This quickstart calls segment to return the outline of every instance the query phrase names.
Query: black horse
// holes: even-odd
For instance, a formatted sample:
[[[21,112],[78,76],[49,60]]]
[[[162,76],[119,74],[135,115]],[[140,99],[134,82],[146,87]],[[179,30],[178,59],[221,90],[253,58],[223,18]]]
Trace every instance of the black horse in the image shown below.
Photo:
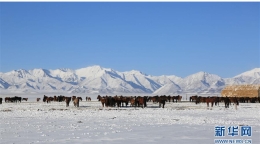
[[[231,102],[229,98],[230,97],[225,96],[227,97],[224,98],[225,108],[229,108],[229,106]]]

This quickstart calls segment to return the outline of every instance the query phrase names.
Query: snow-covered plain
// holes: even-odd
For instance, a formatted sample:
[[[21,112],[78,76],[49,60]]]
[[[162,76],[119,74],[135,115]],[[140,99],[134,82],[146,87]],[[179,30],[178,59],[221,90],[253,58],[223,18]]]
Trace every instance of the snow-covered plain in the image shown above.
[[[87,101],[80,102],[80,107],[76,108],[71,102],[69,107],[65,107],[65,102],[53,102],[49,104],[41,102],[37,102],[33,101],[18,103],[4,103],[0,105],[0,143],[8,144],[9,143],[59,143],[125,143],[123,144],[132,143],[154,143],[193,144],[213,144],[215,138],[215,126],[236,126],[247,125],[252,126],[252,137],[228,136],[222,137],[225,139],[252,139],[254,144],[260,144],[260,103],[241,103],[236,110],[233,104],[229,109],[224,108],[223,102],[218,106],[211,108],[207,108],[206,103],[198,104],[187,102],[177,103],[167,102],[164,109],[158,108],[158,104],[148,103],[148,107],[143,109],[130,107],[116,108],[102,108],[101,103],[97,101],[85,102]]]

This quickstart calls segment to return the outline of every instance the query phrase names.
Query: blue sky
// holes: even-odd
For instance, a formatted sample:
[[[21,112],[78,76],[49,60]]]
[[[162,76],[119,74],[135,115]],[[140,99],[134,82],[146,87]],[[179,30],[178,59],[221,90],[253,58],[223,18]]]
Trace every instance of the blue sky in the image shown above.
[[[175,2],[165,3],[113,3],[95,3],[91,2],[79,3],[42,3],[38,2],[36,3],[0,3],[1,15],[0,40],[1,40],[0,57],[0,72],[6,72],[17,69],[24,69],[28,70],[36,68],[52,69],[65,68],[76,69],[94,65],[99,65],[103,67],[110,68],[120,71],[139,70],[145,73],[153,75],[176,75],[181,77],[185,77],[196,72],[203,71],[216,74],[222,77],[232,77],[243,72],[260,66],[260,3],[230,3],[226,2],[222,3],[188,3]]]

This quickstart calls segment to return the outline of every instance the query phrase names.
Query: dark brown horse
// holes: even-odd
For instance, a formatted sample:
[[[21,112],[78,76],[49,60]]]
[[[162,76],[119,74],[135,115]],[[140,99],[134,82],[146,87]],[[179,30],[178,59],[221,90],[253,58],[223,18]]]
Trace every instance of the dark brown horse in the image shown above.
[[[66,103],[66,107],[68,107],[71,100],[71,97],[64,97]]]
[[[198,96],[196,95],[194,96],[190,96],[190,102],[192,102],[196,101],[196,100]]]
[[[211,106],[212,108],[214,104],[216,99],[215,97],[207,97],[206,99],[207,107],[209,107],[209,103],[211,103]]]
[[[0,104],[2,104],[2,98],[0,98]]]
[[[41,98],[37,98],[36,101],[39,102]]]
[[[163,96],[160,96],[158,99],[159,104],[159,108],[161,108],[161,104],[163,109],[165,105],[165,103],[167,100],[167,98]]]
[[[48,97],[49,96],[44,95],[43,100],[43,102],[47,102],[46,101]]]
[[[230,102],[235,104],[238,105],[239,105],[239,102],[237,97],[230,97]]]
[[[138,107],[142,106],[142,108],[147,107],[147,102],[146,104],[147,100],[147,97],[145,96],[143,97],[139,96],[135,98],[135,107],[138,106]]]
[[[27,101],[29,99],[27,98],[22,98],[22,100]]]
[[[6,102],[11,102],[11,101],[10,97],[5,97],[5,102],[8,103]]]

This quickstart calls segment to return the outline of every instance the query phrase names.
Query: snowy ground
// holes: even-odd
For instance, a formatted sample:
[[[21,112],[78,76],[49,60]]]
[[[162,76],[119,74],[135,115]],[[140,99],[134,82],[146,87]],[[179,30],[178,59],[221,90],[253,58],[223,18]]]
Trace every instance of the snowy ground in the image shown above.
[[[233,105],[230,109],[225,109],[223,103],[219,106],[211,108],[207,108],[206,104],[194,105],[196,104],[188,102],[176,103],[166,103],[165,109],[158,108],[158,104],[148,103],[148,108],[133,108],[129,107],[125,108],[102,108],[100,102],[95,101],[89,102],[84,101],[80,103],[80,108],[75,108],[71,102],[69,107],[65,107],[65,102],[60,103],[56,102],[49,104],[33,101],[23,102],[18,104],[12,103],[3,103],[0,107],[0,143],[8,144],[9,143],[69,143],[121,143],[162,143],[191,144],[214,144],[215,134],[215,126],[236,126],[247,125],[252,126],[252,137],[245,137],[252,140],[254,144],[260,144],[260,103],[252,103],[240,104],[236,111]],[[224,139],[241,139],[240,136],[233,137],[225,135]]]

